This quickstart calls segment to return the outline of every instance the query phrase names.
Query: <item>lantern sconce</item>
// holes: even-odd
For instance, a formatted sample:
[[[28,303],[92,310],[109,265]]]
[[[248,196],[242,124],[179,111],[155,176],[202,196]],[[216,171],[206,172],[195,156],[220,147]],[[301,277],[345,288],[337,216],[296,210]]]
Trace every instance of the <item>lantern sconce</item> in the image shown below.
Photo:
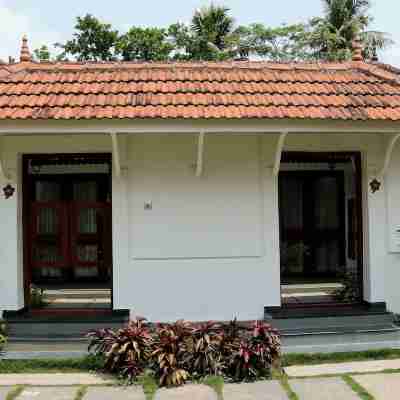
[[[5,199],[8,199],[12,197],[15,191],[15,189],[11,184],[7,184],[3,189],[3,194],[4,192]]]
[[[380,190],[381,186],[381,182],[377,179],[375,177],[370,183],[371,192],[374,193]]]

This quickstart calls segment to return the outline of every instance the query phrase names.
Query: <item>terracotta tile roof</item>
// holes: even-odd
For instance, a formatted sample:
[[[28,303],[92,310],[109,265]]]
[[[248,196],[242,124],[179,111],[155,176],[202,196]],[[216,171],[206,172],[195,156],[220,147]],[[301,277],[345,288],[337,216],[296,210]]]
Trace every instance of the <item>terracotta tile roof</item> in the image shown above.
[[[217,118],[262,118],[266,119],[289,118],[295,119],[370,120],[400,120],[400,73],[394,68],[380,64],[370,64],[363,62],[302,64],[292,63],[285,64],[262,62],[196,63],[44,63],[23,62],[15,64],[0,64],[0,120],[41,119],[166,118],[212,119]]]

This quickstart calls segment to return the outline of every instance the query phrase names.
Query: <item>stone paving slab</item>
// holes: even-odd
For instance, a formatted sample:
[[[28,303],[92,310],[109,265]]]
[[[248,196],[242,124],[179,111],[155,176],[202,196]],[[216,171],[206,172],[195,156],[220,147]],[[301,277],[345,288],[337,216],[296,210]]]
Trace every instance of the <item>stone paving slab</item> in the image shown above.
[[[286,393],[278,381],[263,381],[265,382],[260,382],[245,384],[226,384],[223,391],[224,395],[224,400],[288,400]]]
[[[218,400],[216,392],[210,387],[203,385],[186,385],[180,388],[168,389],[159,389],[156,393],[154,400]],[[228,400],[228,398],[224,399]]]
[[[300,400],[360,400],[357,394],[340,378],[316,378],[312,379],[304,379],[290,380],[289,383],[292,389],[298,396]]]
[[[33,386],[59,386],[82,385],[103,385],[111,383],[115,383],[115,381],[106,376],[94,374],[82,373],[52,373],[48,374],[0,374],[0,386],[28,385]]]
[[[84,400],[145,400],[145,396],[142,388],[138,386],[131,386],[129,387],[88,387],[87,393],[84,397]]]
[[[395,360],[367,361],[332,364],[326,364],[307,366],[296,366],[286,367],[285,371],[289,377],[307,377],[323,375],[334,375],[358,373],[379,372],[388,369],[400,369],[400,359]]]
[[[352,376],[353,379],[358,383],[377,400],[398,400],[400,397],[400,374],[380,374],[364,375]]]
[[[9,392],[14,388],[11,387],[0,387],[0,400],[6,400],[6,397]]]
[[[25,388],[22,392],[17,398],[17,400],[32,400],[30,399],[39,400],[74,400],[79,387],[60,387],[33,387]]]

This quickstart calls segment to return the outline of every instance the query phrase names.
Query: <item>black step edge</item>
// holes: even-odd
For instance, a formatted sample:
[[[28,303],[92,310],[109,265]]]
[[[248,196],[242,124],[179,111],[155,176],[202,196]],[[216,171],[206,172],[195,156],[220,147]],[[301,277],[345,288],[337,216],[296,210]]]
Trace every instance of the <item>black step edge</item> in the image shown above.
[[[308,307],[264,307],[264,318],[268,320],[279,319],[304,318],[342,317],[353,316],[384,315],[392,315],[392,313],[387,310],[386,303],[375,303],[372,305],[365,303],[357,305],[322,306]]]
[[[129,321],[130,311],[128,310],[113,310],[110,314],[76,315],[50,315],[46,316],[42,315],[30,315],[29,312],[22,313],[18,312],[4,312],[3,318],[8,324],[13,323],[66,323],[64,324],[73,323],[100,323],[104,322],[109,323],[123,323]]]

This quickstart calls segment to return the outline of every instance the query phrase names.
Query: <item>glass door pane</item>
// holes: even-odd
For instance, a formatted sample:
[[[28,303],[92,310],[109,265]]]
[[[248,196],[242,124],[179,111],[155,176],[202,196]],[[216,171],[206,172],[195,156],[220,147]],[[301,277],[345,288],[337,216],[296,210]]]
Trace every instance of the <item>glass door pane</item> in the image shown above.
[[[82,202],[75,202],[72,206],[72,230],[71,234],[72,238],[71,243],[74,268],[77,274],[104,276],[108,278],[111,270],[111,256],[109,247],[107,243],[111,241],[111,209],[110,205],[106,203]]]
[[[318,273],[331,274],[336,274],[341,270],[344,250],[344,220],[343,207],[344,197],[342,185],[342,178],[337,174],[330,176],[322,176],[315,179],[313,185],[314,213],[313,230],[311,240],[313,244],[314,254],[314,271]]]
[[[305,262],[306,250],[306,246],[304,240],[304,181],[298,177],[283,174],[280,178],[279,191],[280,204],[279,205],[280,213],[281,249],[281,269],[282,275],[298,274],[303,272]]]
[[[47,268],[47,274],[52,275],[58,275],[53,271],[49,271],[49,268],[57,268],[67,266],[66,237],[67,230],[66,217],[66,206],[60,203],[50,202],[36,202],[32,204],[31,212],[32,210],[31,239],[30,243],[31,247],[31,261],[33,266],[37,268]]]

